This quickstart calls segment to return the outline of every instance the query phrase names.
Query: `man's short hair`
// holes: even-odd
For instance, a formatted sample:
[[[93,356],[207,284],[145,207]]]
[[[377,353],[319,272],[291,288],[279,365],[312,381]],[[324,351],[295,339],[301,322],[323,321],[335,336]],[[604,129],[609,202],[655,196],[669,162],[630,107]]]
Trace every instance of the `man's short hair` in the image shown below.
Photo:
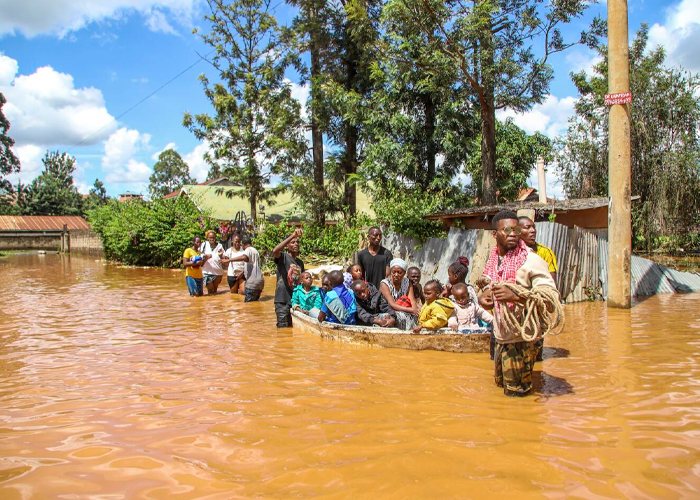
[[[534,223],[534,222],[530,217],[526,216],[519,216],[518,219],[519,223],[522,220],[526,220],[532,223]]]
[[[240,237],[241,243],[243,245],[252,245],[252,241],[250,236],[247,234],[245,234]]]
[[[502,210],[495,215],[492,220],[492,229],[494,230],[498,229],[498,222],[501,220],[518,220],[518,216],[515,212],[508,210]]]
[[[381,228],[378,226],[373,226],[371,227],[370,227],[367,234],[369,235],[370,234],[375,230],[381,232]]]

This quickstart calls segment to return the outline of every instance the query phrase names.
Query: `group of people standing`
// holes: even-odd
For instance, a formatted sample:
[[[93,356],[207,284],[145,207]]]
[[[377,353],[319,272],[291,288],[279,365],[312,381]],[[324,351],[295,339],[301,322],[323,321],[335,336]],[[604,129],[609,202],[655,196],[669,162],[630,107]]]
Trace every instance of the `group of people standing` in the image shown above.
[[[495,362],[495,380],[508,396],[523,396],[531,391],[533,366],[542,349],[541,335],[525,341],[518,329],[501,324],[502,307],[523,315],[529,299],[517,295],[510,283],[531,291],[541,286],[555,289],[556,258],[551,250],[535,242],[536,230],[533,221],[525,216],[520,218],[513,212],[501,211],[492,219],[492,230],[496,242],[477,287],[467,283],[469,260],[462,256],[448,268],[448,282],[445,286],[435,279],[421,285],[421,269],[410,267],[381,244],[382,234],[380,227],[371,227],[368,233],[368,246],[357,255],[357,261],[344,271],[332,271],[324,276],[320,287],[314,286],[312,277],[299,257],[301,229],[297,229],[272,250],[277,279],[274,299],[277,328],[292,326],[292,310],[307,314],[322,322],[397,328],[419,334],[424,329],[450,328],[466,334],[492,327],[494,342],[491,355]],[[250,237],[234,235],[232,247],[224,251],[214,232],[208,231],[204,244],[198,237],[182,256],[190,295],[202,295],[205,286],[210,294],[216,293],[226,267],[230,292],[244,294],[246,302],[259,299],[263,284],[259,253],[252,247]],[[560,307],[558,301],[546,307]]]

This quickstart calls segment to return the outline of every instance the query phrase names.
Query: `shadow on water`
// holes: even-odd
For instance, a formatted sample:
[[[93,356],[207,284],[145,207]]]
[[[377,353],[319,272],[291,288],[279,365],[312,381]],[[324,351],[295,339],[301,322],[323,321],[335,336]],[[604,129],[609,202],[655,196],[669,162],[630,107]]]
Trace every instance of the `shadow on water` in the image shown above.
[[[537,397],[547,399],[550,397],[575,394],[574,387],[564,378],[548,374],[542,371],[535,371],[533,374],[533,385],[534,391]]]
[[[570,351],[567,349],[559,347],[543,347],[543,359],[547,359],[566,358],[570,356]]]

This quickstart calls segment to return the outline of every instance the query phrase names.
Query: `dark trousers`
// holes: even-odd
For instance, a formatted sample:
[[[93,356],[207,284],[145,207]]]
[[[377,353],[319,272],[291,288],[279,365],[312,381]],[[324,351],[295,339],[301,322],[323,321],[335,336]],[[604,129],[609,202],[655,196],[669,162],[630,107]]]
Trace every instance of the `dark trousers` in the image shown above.
[[[275,310],[277,321],[276,325],[278,329],[279,328],[292,327],[291,304],[289,303],[281,303],[275,302]]]

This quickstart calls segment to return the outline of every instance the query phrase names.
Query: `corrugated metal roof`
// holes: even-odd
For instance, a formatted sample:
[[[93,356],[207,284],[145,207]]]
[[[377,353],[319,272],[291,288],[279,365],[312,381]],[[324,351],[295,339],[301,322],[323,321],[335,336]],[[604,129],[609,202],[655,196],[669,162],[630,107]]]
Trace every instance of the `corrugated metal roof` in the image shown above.
[[[0,230],[62,230],[64,223],[69,230],[86,230],[91,229],[89,225],[82,217],[76,216],[0,216]]]
[[[567,261],[569,250],[570,228],[562,224],[550,222],[537,222],[535,225],[537,232],[536,241],[541,244],[550,248],[553,252],[557,260],[558,266],[561,270],[563,264]],[[557,288],[561,289],[563,279],[563,273],[559,272],[556,275]]]
[[[675,293],[675,289],[668,281],[661,267],[653,261],[632,255],[631,261],[632,273],[632,296],[648,296],[660,293]]]
[[[588,198],[578,199],[556,200],[544,204],[537,201],[523,202],[511,202],[494,205],[479,206],[451,209],[422,217],[425,219],[436,219],[466,216],[476,216],[482,214],[494,214],[501,210],[538,209],[545,209],[559,211],[569,211],[586,210],[598,208],[608,205],[609,201],[608,197],[601,197],[597,198]]]
[[[662,266],[660,266],[669,283],[673,286],[676,291],[681,293],[690,292],[696,292],[700,291],[700,274],[696,272],[685,272],[676,270]]]

